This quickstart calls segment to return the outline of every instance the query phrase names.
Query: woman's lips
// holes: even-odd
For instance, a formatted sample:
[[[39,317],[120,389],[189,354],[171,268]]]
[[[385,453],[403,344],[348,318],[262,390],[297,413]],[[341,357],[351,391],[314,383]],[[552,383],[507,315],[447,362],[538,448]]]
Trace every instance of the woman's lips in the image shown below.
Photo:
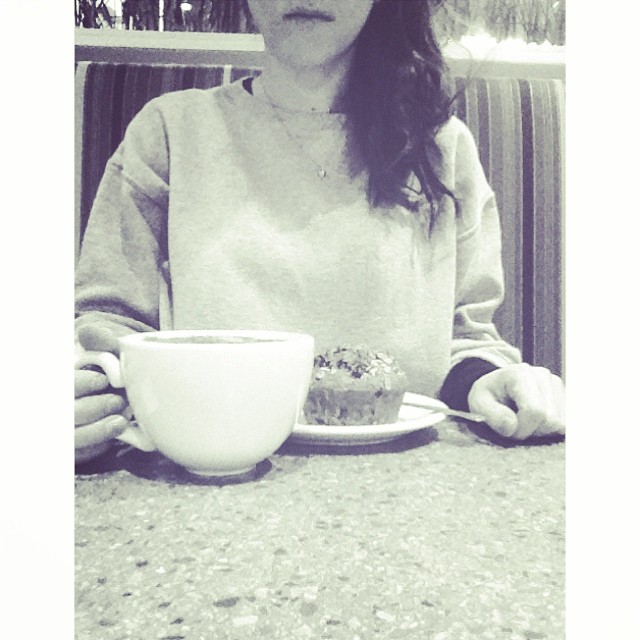
[[[332,14],[316,10],[300,9],[296,9],[285,14],[284,13],[283,19],[287,21],[317,21],[332,22],[336,19]]]

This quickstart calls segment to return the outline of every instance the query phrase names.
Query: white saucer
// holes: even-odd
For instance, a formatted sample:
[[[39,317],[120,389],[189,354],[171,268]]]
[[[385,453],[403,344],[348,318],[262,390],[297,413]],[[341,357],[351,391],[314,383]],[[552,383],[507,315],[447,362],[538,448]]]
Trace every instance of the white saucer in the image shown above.
[[[296,424],[290,437],[290,442],[327,446],[347,446],[377,444],[387,442],[398,438],[404,435],[433,425],[443,420],[445,416],[434,409],[422,408],[402,404],[397,422],[391,424],[371,425],[328,425]],[[423,396],[431,405],[446,407],[441,401]]]

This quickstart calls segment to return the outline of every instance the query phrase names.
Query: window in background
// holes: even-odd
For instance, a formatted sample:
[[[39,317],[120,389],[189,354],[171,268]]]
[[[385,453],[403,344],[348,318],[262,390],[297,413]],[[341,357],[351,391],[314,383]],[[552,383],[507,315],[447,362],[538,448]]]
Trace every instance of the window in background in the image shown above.
[[[245,8],[245,0],[75,0],[75,21],[78,28],[110,28],[128,30],[244,33],[254,33],[253,25]]]
[[[75,23],[78,28],[161,31],[244,33],[254,33],[255,29],[245,8],[245,0],[75,0]],[[443,44],[454,42],[469,43],[473,38],[490,42],[517,41],[528,43],[558,45],[565,45],[565,0],[445,0],[437,16],[437,25]]]

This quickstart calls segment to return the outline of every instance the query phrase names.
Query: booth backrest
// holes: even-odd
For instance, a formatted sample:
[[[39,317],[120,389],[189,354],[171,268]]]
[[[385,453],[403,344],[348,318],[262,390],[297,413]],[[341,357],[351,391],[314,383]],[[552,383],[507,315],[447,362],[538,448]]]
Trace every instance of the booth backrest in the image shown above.
[[[477,142],[481,161],[495,193],[501,215],[506,289],[505,301],[496,315],[496,322],[503,336],[522,350],[525,361],[550,368],[554,373],[563,374],[563,326],[564,118],[564,81],[559,79],[458,77],[453,79],[459,95],[456,105],[456,114],[467,123]],[[121,141],[128,123],[147,101],[166,92],[190,88],[207,88],[230,82],[242,76],[259,74],[259,69],[222,66],[80,62],[76,66],[76,247],[79,245],[106,162]]]

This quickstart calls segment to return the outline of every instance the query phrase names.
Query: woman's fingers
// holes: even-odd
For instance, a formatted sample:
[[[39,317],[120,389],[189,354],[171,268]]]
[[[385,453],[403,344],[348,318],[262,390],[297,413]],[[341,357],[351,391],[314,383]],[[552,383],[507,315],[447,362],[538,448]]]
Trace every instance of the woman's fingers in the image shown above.
[[[533,367],[533,371],[539,388],[540,407],[544,409],[544,418],[540,423],[533,434],[539,436],[565,432],[564,384],[562,380],[545,368],[539,367]]]
[[[118,338],[133,333],[133,330],[128,327],[116,323],[104,324],[95,323],[82,326],[77,329],[77,334],[78,340],[84,349],[90,351],[96,351],[109,352],[118,355],[120,350]]]
[[[535,391],[528,377],[515,369],[506,367],[494,371],[478,379],[473,386],[469,395],[469,404],[472,411],[485,416],[487,424],[495,431],[504,437],[520,439],[519,433],[522,428],[519,415],[521,408],[521,404]]]
[[[509,377],[506,387],[509,399],[517,407],[517,426],[511,437],[515,439],[522,440],[534,435],[545,423],[548,411],[546,395],[540,384],[534,371],[534,367],[527,366],[514,371],[515,375]]]
[[[122,433],[130,422],[121,414],[127,410],[127,403],[125,397],[111,389],[106,375],[100,371],[85,369],[75,370],[75,454],[76,462],[83,462],[96,457],[108,449],[111,441]],[[90,351],[108,352],[119,355],[119,337],[133,333],[130,328],[115,324],[93,324],[78,328],[78,340],[83,349]]]
[[[75,425],[80,426],[89,424],[110,416],[123,413],[127,406],[125,399],[120,395],[116,393],[107,393],[105,394],[91,395],[82,397],[75,400]]]
[[[89,424],[103,419],[109,416],[122,413],[127,408],[127,403],[122,394],[110,390],[107,377],[101,373],[89,370],[77,370],[74,377],[75,395],[75,425],[80,426]]]
[[[108,378],[104,374],[97,371],[89,370],[77,370],[75,373],[74,383],[75,391],[75,398],[96,394],[107,390],[109,386]]]
[[[470,395],[470,408],[474,412],[484,416],[488,425],[496,432],[505,437],[512,437],[518,427],[518,421],[516,413],[508,406],[497,397],[491,388],[483,386],[478,386],[474,391],[472,404]]]
[[[76,450],[80,450],[104,443],[118,436],[125,430],[129,423],[122,415],[112,415],[92,423],[76,427],[75,432],[75,446]]]
[[[519,364],[502,368],[492,372],[477,380],[473,386],[469,395],[470,410],[484,415],[489,426],[502,436],[518,440],[523,440],[532,436],[548,435],[552,433],[564,433],[564,386],[561,379],[543,367],[535,367],[525,364]]]
[[[108,383],[104,375],[91,371],[77,371],[75,382],[76,392],[75,407],[75,450],[76,462],[80,462],[94,458],[108,448],[107,443],[122,433],[129,423],[121,414],[127,409],[127,404],[124,398],[116,393],[102,393]]]

